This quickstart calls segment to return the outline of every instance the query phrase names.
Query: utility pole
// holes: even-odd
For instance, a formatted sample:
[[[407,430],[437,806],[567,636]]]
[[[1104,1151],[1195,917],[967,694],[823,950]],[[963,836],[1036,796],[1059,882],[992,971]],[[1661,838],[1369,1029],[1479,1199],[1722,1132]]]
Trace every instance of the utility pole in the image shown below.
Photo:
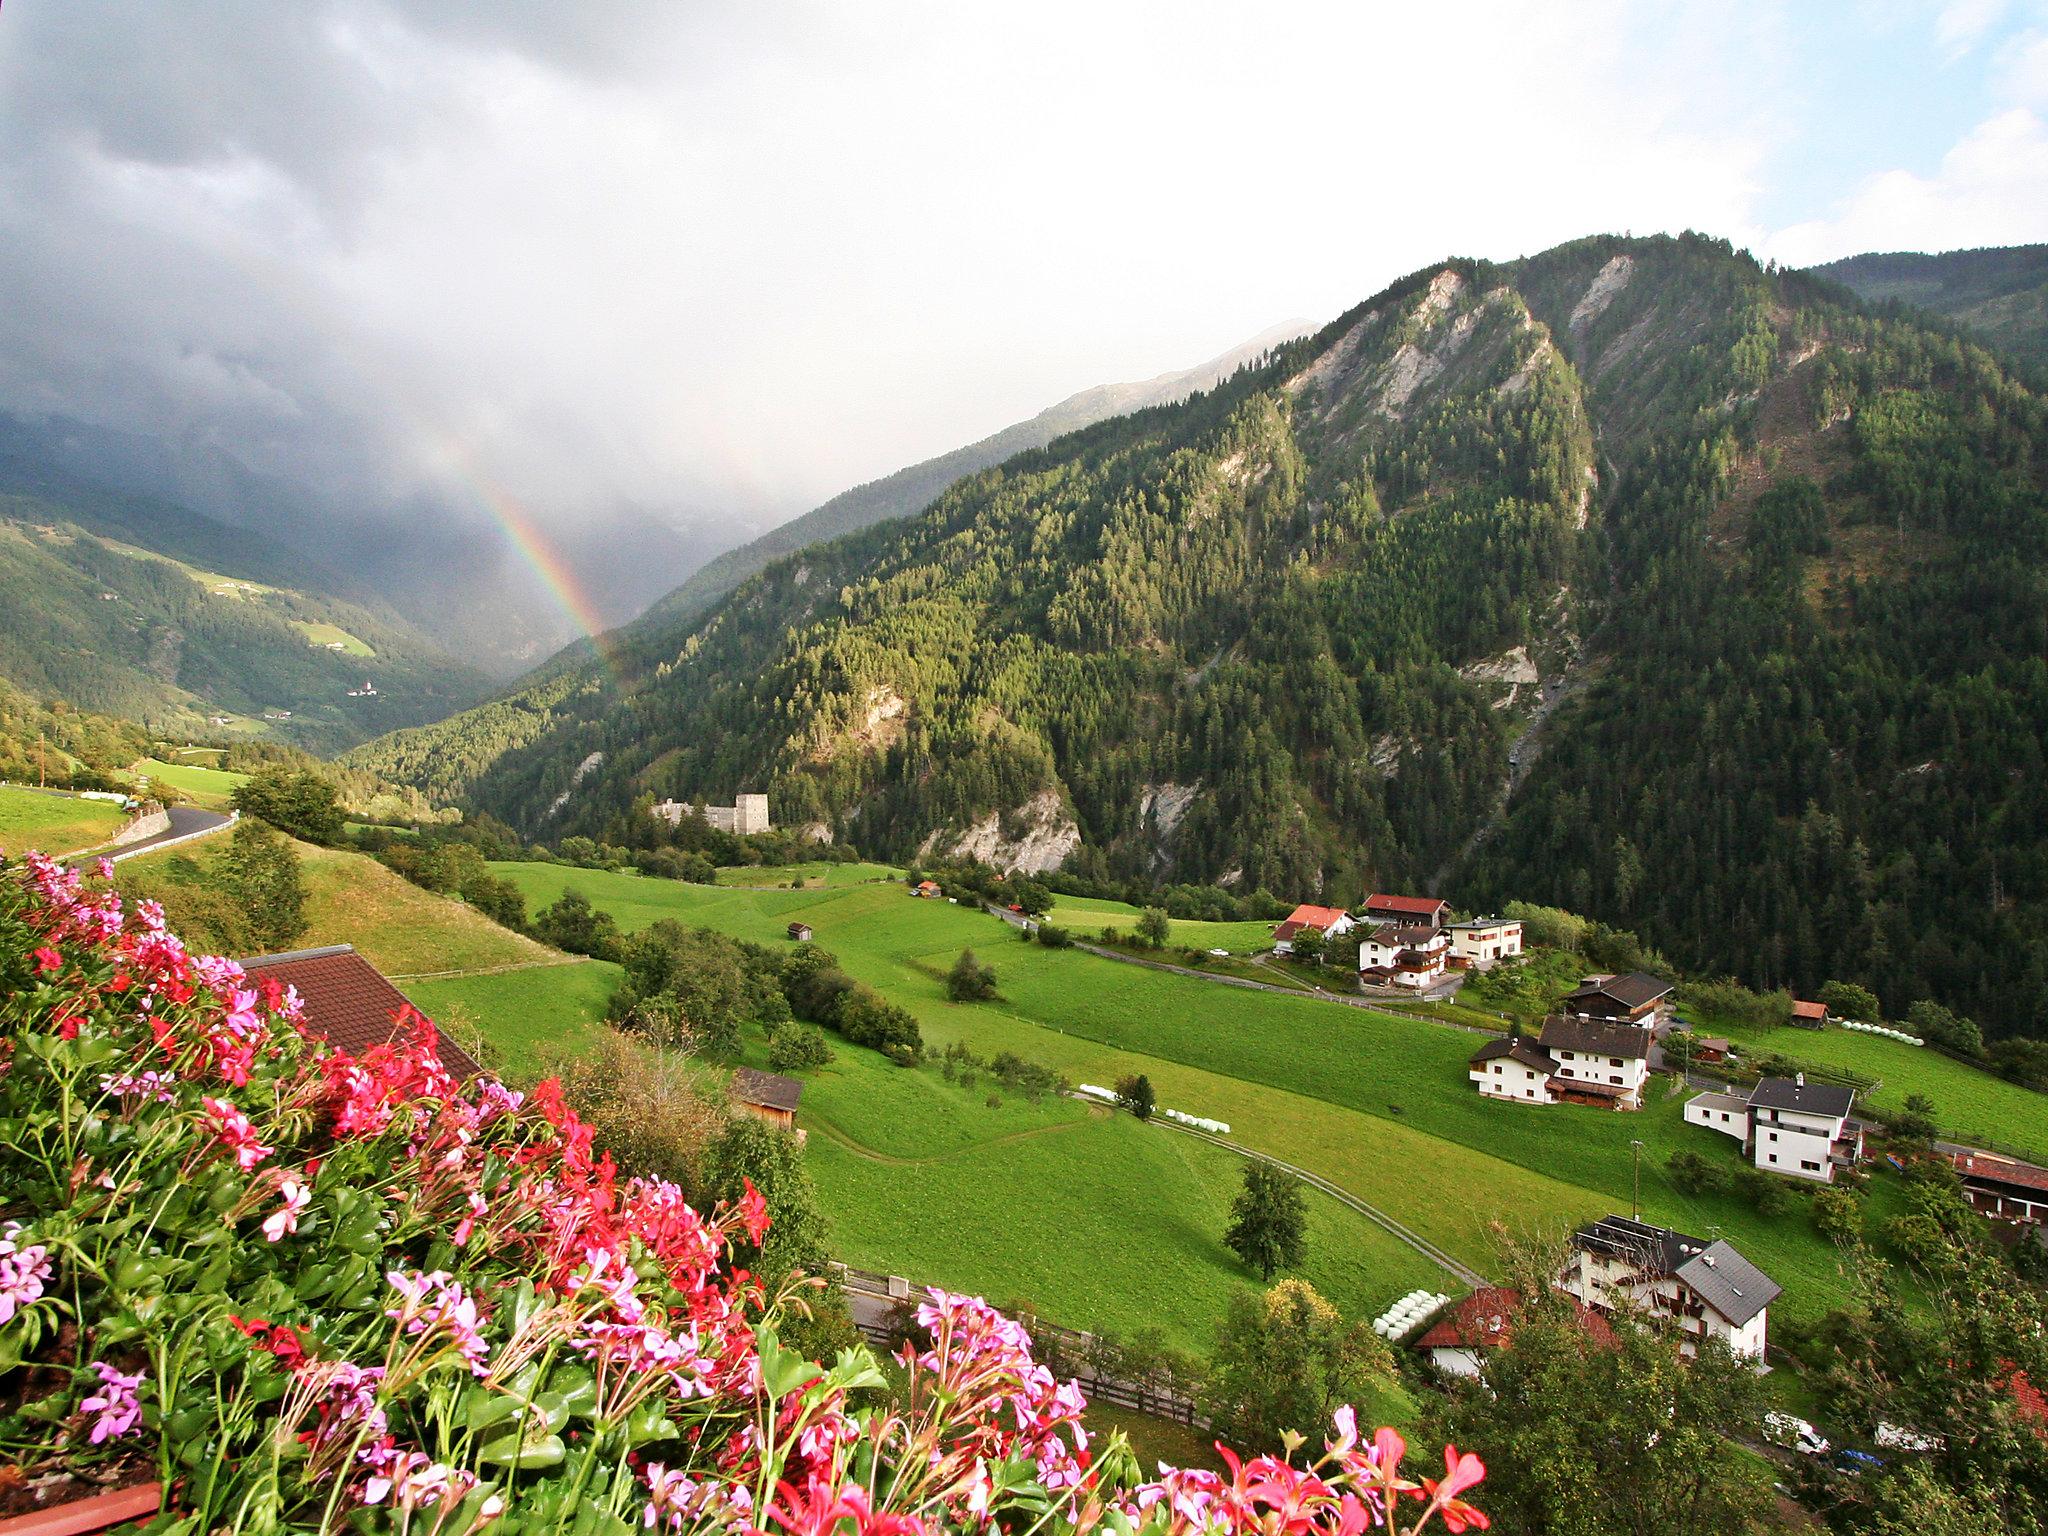
[[[1640,1220],[1640,1158],[1644,1143],[1641,1139],[1632,1139],[1631,1143],[1633,1160],[1632,1220]]]

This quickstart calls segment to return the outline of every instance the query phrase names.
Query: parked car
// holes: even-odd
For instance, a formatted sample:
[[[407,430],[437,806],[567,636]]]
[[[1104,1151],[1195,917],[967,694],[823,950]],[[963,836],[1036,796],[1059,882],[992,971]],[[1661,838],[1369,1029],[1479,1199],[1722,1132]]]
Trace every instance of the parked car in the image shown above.
[[[1211,948],[1207,952],[1210,957],[1227,958],[1230,952],[1224,948]]]
[[[1886,1449],[1913,1452],[1931,1452],[1942,1448],[1942,1439],[1888,1423],[1880,1422],[1874,1438],[1879,1446]]]
[[[1826,1455],[1831,1448],[1830,1443],[1811,1423],[1795,1415],[1779,1411],[1771,1411],[1764,1416],[1765,1437],[1773,1443],[1795,1450],[1804,1455],[1817,1457]]]
[[[1838,1469],[1851,1475],[1860,1475],[1865,1472],[1881,1470],[1885,1465],[1883,1458],[1861,1451],[1849,1448],[1842,1448],[1835,1453],[1834,1464]]]

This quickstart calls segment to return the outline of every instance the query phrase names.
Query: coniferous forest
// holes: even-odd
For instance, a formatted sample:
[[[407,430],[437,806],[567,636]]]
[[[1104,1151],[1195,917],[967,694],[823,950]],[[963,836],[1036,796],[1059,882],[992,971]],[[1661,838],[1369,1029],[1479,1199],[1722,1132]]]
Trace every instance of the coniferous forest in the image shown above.
[[[1763,269],[1715,239],[1586,239],[1509,266],[1456,261],[1422,271],[1196,399],[1100,424],[956,483],[922,514],[785,557],[701,618],[649,617],[478,710],[366,745],[347,761],[550,837],[580,833],[635,846],[662,836],[650,802],[768,791],[776,819],[880,854],[1052,860],[1089,879],[1193,882],[1354,904],[1370,886],[1428,890],[1475,909],[1517,898],[1567,906],[1634,930],[1687,968],[1805,990],[1833,977],[1867,982],[1893,1014],[1932,996],[2002,1034],[2039,1032],[2048,1016],[2048,574],[2048,415],[1994,354],[1811,276]]]

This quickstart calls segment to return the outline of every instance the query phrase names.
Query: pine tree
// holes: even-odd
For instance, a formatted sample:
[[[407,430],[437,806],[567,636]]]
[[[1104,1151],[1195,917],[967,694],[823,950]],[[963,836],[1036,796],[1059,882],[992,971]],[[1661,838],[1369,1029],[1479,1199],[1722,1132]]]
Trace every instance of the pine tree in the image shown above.
[[[1242,1189],[1233,1206],[1233,1221],[1224,1238],[1226,1245],[1267,1282],[1282,1268],[1298,1268],[1306,1260],[1306,1201],[1296,1177],[1259,1158],[1246,1164]]]

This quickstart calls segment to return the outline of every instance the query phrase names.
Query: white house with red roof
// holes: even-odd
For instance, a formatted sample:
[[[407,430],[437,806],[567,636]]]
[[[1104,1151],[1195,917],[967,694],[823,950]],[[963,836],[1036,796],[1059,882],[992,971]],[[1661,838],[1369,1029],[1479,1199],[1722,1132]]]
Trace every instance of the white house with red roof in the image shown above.
[[[1516,1323],[1534,1302],[1516,1290],[1500,1287],[1482,1287],[1457,1304],[1416,1340],[1412,1347],[1426,1356],[1437,1369],[1450,1376],[1473,1377],[1479,1376],[1487,1354],[1509,1343]],[[1575,1298],[1568,1299],[1590,1346],[1612,1349],[1616,1342],[1613,1330],[1604,1317]]]
[[[1356,925],[1349,913],[1343,910],[1302,903],[1274,930],[1274,951],[1283,955],[1292,952],[1296,936],[1304,931],[1316,933],[1326,940],[1349,933]]]
[[[1448,965],[1451,943],[1449,932],[1428,923],[1383,923],[1374,926],[1360,941],[1359,976],[1364,984],[1425,990],[1443,978]]]

